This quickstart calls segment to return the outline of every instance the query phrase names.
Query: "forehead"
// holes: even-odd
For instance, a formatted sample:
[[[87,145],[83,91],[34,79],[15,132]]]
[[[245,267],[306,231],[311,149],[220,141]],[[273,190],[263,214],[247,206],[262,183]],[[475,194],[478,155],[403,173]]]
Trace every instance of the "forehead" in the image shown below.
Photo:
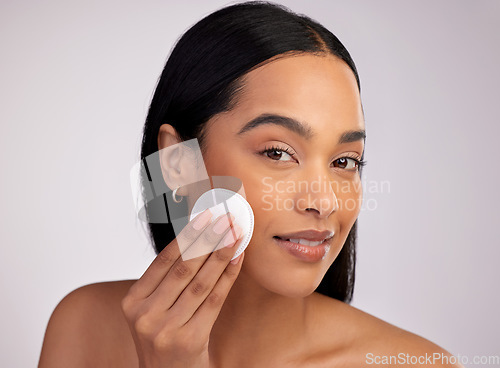
[[[354,74],[345,62],[334,56],[318,56],[307,54],[296,56],[289,56],[272,61],[248,73],[245,77],[243,91],[239,98],[235,109],[238,113],[249,117],[258,115],[265,112],[269,112],[292,116],[297,119],[308,122],[312,125],[319,124],[326,124],[331,127],[336,126],[355,129],[364,129],[364,124],[359,93]]]

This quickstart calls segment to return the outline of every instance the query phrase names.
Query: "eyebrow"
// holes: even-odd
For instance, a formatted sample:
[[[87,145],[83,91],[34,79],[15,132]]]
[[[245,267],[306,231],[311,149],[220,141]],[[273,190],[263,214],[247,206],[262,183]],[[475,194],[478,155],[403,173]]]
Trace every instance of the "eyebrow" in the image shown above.
[[[314,134],[310,126],[290,117],[274,114],[261,114],[244,125],[237,134],[240,135],[245,133],[261,125],[271,124],[281,126],[293,132],[294,132],[308,140],[312,138]],[[352,130],[350,131],[345,131],[339,138],[338,144],[343,144],[361,140],[366,141],[366,134],[365,130]]]

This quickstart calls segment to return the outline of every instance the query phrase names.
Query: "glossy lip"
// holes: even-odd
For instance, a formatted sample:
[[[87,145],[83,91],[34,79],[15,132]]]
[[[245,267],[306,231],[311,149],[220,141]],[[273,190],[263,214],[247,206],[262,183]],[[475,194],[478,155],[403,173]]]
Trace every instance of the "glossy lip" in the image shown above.
[[[322,241],[326,239],[330,238],[334,235],[334,231],[327,230],[321,231],[314,229],[310,229],[306,230],[287,234],[282,234],[276,235],[282,239],[304,239],[310,241]]]
[[[275,237],[272,239],[282,248],[298,258],[306,262],[318,262],[324,259],[330,248],[332,237],[326,239],[323,243],[316,246],[309,246],[301,244],[295,243]]]

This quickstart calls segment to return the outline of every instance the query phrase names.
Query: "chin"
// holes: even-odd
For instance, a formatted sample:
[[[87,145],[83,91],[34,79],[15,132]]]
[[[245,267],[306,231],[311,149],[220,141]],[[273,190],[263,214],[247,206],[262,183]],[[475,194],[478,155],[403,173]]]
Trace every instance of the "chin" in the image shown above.
[[[251,278],[262,287],[273,293],[291,298],[304,298],[312,294],[319,285],[329,267],[331,262],[326,259],[319,263],[313,264],[301,262],[290,256],[281,254],[279,249],[274,249],[274,251],[263,251],[262,249],[252,248],[250,244],[247,249],[242,271],[247,276]]]
[[[295,282],[287,279],[283,280],[277,277],[272,280],[267,280],[266,284],[262,284],[263,287],[272,292],[279,295],[290,298],[305,298],[312,294],[316,289],[319,283],[308,282],[308,280],[304,280],[301,282]]]

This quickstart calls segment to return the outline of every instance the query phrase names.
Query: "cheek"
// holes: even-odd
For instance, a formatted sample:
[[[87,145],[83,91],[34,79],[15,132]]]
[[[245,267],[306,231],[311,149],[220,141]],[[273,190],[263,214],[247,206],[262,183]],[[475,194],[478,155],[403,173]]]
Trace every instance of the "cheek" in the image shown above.
[[[337,245],[338,254],[346,240],[360,212],[361,208],[363,192],[360,178],[358,177],[353,180],[346,181],[336,184],[338,185],[335,191],[337,196],[338,207],[337,216],[340,227],[340,232]]]
[[[362,201],[362,183],[358,174],[353,180],[343,180],[334,183],[334,190],[337,196],[338,207],[339,216],[350,223],[353,224],[358,216],[361,209]]]
[[[244,196],[251,206],[254,211],[256,222],[260,218],[262,210],[263,202],[261,176],[246,158],[241,155],[235,154],[238,150],[224,149],[212,149],[207,153],[205,161],[206,170],[209,177],[220,176],[225,176],[234,177],[242,181]],[[233,153],[228,157],[228,151]]]

